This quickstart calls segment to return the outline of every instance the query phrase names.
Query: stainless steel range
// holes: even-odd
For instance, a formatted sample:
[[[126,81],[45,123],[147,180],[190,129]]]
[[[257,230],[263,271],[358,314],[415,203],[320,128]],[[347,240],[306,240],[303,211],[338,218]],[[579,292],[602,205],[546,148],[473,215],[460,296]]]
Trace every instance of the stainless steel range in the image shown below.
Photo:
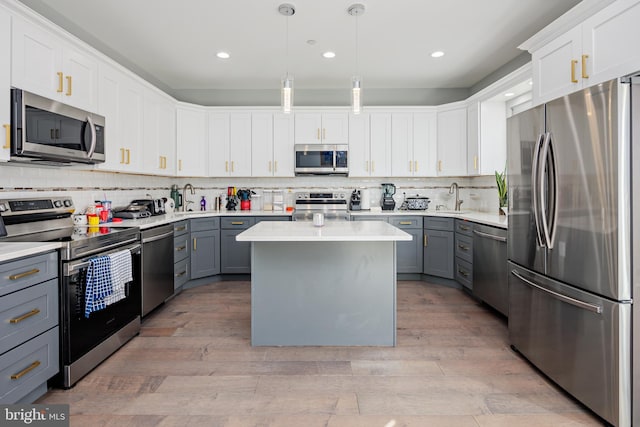
[[[6,242],[61,242],[59,274],[60,278],[60,308],[61,342],[60,349],[61,373],[54,381],[64,388],[70,387],[140,331],[141,281],[141,256],[140,233],[137,228],[114,228],[107,226],[74,226],[71,215],[75,209],[71,197],[14,200],[0,200],[0,210],[7,229],[7,236],[0,240]],[[132,280],[125,284],[124,298],[100,310],[92,312],[87,318],[85,312],[85,292],[87,271],[91,258],[126,251],[131,253]]]
[[[344,220],[348,221],[350,218],[348,208],[348,195],[346,191],[335,191],[328,190],[324,191],[295,192],[295,210],[293,216],[293,221],[312,221],[314,213],[323,213],[325,220]]]

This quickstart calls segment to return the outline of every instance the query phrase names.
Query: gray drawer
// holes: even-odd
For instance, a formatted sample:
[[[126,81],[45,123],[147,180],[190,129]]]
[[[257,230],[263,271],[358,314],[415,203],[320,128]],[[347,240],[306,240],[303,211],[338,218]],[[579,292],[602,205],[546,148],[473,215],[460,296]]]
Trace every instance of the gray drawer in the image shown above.
[[[58,282],[55,278],[45,282],[2,297],[0,304],[0,354],[5,352],[57,325],[58,321]]]
[[[221,229],[247,229],[255,224],[255,218],[249,217],[221,217]]]
[[[380,215],[352,215],[351,218],[352,221],[378,221],[389,222],[389,218],[388,216]]]
[[[189,255],[189,234],[185,234],[174,238],[174,263],[186,259]]]
[[[389,222],[390,224],[402,229],[423,229],[422,221],[422,217],[418,216],[419,217],[410,216],[408,217],[390,217]]]
[[[473,223],[470,222],[465,220],[457,219],[455,221],[455,232],[463,234],[469,236],[473,236]]]
[[[6,404],[15,403],[59,372],[59,330],[57,326],[0,356],[0,404]]]
[[[455,275],[456,281],[468,289],[472,290],[473,286],[473,267],[471,263],[467,262],[460,258],[456,257],[455,262]]]
[[[291,221],[291,216],[277,216],[273,215],[275,216],[267,216],[255,217],[255,223],[258,223],[264,221]]]
[[[473,238],[462,234],[456,233],[455,238],[455,256],[461,258],[469,263],[473,263]]]
[[[189,221],[184,220],[174,223],[174,237],[180,236],[189,233]]]
[[[58,256],[56,251],[44,254],[38,255],[9,262],[0,264],[0,296],[22,289],[26,287],[58,277]]]
[[[220,228],[220,217],[210,217],[206,218],[190,219],[190,232],[216,230]]]
[[[426,217],[424,219],[424,228],[427,229],[446,231],[454,231],[454,218]]]
[[[190,278],[190,274],[189,270],[190,266],[190,259],[185,259],[175,263],[174,266],[174,290],[176,290],[185,284]]]

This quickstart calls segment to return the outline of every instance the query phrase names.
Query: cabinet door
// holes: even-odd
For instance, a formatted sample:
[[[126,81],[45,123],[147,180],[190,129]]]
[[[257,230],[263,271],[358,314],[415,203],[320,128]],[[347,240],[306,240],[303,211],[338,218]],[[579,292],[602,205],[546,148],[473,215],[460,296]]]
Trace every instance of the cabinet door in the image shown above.
[[[485,101],[480,104],[480,128],[479,149],[477,167],[479,175],[493,175],[496,171],[500,172],[506,169],[507,153],[507,140],[506,135],[507,131],[506,126],[507,120],[505,103],[501,101]]]
[[[425,229],[424,231],[425,235],[423,243],[424,247],[424,274],[428,274],[434,276],[452,279],[454,278],[454,233],[449,231],[441,231]]]
[[[157,111],[158,121],[157,125],[158,131],[158,145],[159,149],[158,154],[159,158],[162,158],[162,175],[174,176],[176,172],[176,110],[173,101],[162,99],[157,106]]]
[[[585,62],[586,67],[585,74],[587,78],[585,86],[589,86],[632,73],[640,69],[640,53],[637,47],[637,43],[629,43],[625,41],[640,40],[640,3],[636,0],[623,0],[615,2],[582,23],[583,55],[587,55]]]
[[[176,120],[177,139],[176,141],[177,163],[176,174],[179,176],[207,176],[208,142],[207,116],[205,111],[202,109],[186,107],[178,107],[177,111]]]
[[[252,160],[251,175],[257,177],[273,176],[274,172],[274,163],[273,146],[274,142],[273,133],[273,114],[269,113],[253,113],[251,119],[251,156]]]
[[[401,241],[396,243],[397,273],[422,273],[423,269],[423,229],[404,229],[402,230],[412,235],[412,241]]]
[[[423,177],[432,177],[437,175],[436,167],[437,153],[437,117],[436,113],[415,113],[413,116],[413,175]]]
[[[369,128],[370,123],[368,114],[365,113],[357,115],[350,115],[349,120],[349,152],[348,156],[349,168],[349,177],[368,177],[370,173],[370,154],[369,149],[370,145]]]
[[[105,117],[106,123],[108,143],[105,145],[106,153],[106,159],[104,163],[99,165],[99,169],[114,171],[121,171],[126,170],[126,159],[121,132],[122,128],[121,123],[121,86],[124,75],[115,69],[102,63],[99,69],[99,81],[98,90],[99,94],[98,113]]]
[[[0,99],[5,100],[0,103],[0,125],[3,127],[0,130],[0,161],[8,161],[10,156],[10,105],[11,73],[10,64],[5,61],[0,67]],[[2,9],[0,9],[0,52],[7,58],[11,51],[11,26],[10,15]]]
[[[229,122],[230,138],[229,156],[230,164],[230,176],[251,177],[251,162],[252,158],[251,153],[252,138],[251,129],[251,113],[231,113]]]
[[[580,25],[532,53],[533,75],[533,105],[537,105],[580,89],[583,85],[581,75],[581,65],[579,60],[582,53],[582,31]]]
[[[218,230],[208,230],[208,231],[191,232],[191,252],[190,250],[191,276],[192,279],[200,278],[218,274],[220,273],[220,243]]]
[[[221,232],[221,273],[228,274],[242,273],[247,274],[251,272],[251,242],[236,242],[236,236],[244,230],[227,230],[223,229]]]
[[[318,113],[296,113],[294,118],[295,122],[295,144],[307,144],[322,143],[321,135],[322,121],[322,116]]]
[[[438,176],[459,176],[466,175],[467,156],[466,151],[467,140],[466,119],[467,115],[466,108],[460,108],[456,109],[437,113],[438,155]]]
[[[478,156],[479,152],[480,136],[480,108],[478,102],[473,102],[467,106],[467,171],[468,175],[479,175],[479,160]]]
[[[79,108],[89,111],[96,111],[97,107],[97,85],[98,63],[96,59],[89,54],[68,46],[63,46],[62,57],[62,67],[64,75],[64,89],[62,101]]]
[[[391,127],[392,131],[391,144],[391,175],[395,177],[413,176],[413,118],[411,113],[396,113],[392,115],[392,122]]]
[[[322,115],[322,128],[321,137],[324,144],[348,144],[348,113],[326,113]]]
[[[229,114],[225,113],[212,113],[208,115],[209,127],[209,144],[211,151],[209,155],[209,175],[215,177],[228,176],[230,172],[229,155],[229,140],[230,136],[229,129]]]
[[[277,113],[273,115],[273,176],[282,177],[294,177],[294,118],[289,114]]]
[[[370,118],[370,176],[381,177],[387,177],[391,176],[391,124],[392,126],[391,114],[385,113],[371,113]]]
[[[129,78],[125,78],[121,87],[121,96],[120,115],[119,119],[121,124],[121,138],[124,150],[125,160],[124,162],[125,170],[138,173],[142,171],[142,159],[143,155],[142,151],[143,141],[143,112],[144,106],[143,99],[143,89],[141,85]]]
[[[150,90],[146,90],[144,94],[144,127],[143,131],[144,139],[143,154],[144,152],[143,167],[143,172],[158,175],[167,175],[171,176],[175,175],[175,111],[173,104]]]

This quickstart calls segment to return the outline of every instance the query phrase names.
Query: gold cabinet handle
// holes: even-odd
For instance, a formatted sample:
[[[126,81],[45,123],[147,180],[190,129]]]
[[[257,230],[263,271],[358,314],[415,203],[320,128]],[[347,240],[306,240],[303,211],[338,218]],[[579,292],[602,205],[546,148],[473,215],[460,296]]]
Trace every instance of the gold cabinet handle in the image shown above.
[[[229,170],[229,162],[227,161],[225,161],[225,172],[228,172]]]
[[[582,61],[581,68],[581,76],[583,79],[587,79],[590,77],[589,76],[586,71],[586,66],[587,66],[586,62],[589,57],[589,55],[583,54],[581,57]]]
[[[409,160],[409,172],[412,172],[412,162],[413,161]]]
[[[185,275],[186,274],[186,270],[184,270],[180,272],[175,275],[177,277],[181,277]]]
[[[10,281],[11,280],[17,280],[36,274],[40,272],[40,270],[36,268],[33,269],[25,272],[24,272],[16,274],[9,276]]]
[[[16,324],[40,313],[40,309],[34,309],[18,317],[10,319],[9,322],[11,324]]]
[[[125,164],[125,150],[124,148],[120,148],[121,158],[120,164]]]
[[[469,275],[468,273],[462,270],[458,269],[458,273],[465,277],[468,277]]]
[[[278,164],[277,160],[275,161],[274,162],[274,172],[276,172],[277,174],[278,168]]]
[[[468,251],[469,248],[464,245],[460,244],[459,243],[458,248],[464,251]]]
[[[320,128],[317,128],[317,139],[320,140]]]
[[[414,161],[414,172],[418,172],[418,161]]]
[[[176,247],[176,251],[180,252],[181,251],[185,250],[186,249],[186,245],[181,245],[183,246]]]
[[[426,247],[428,246],[428,237],[425,233],[423,240],[423,246]]]
[[[399,224],[402,225],[410,225],[413,223],[410,221],[400,221]]]
[[[368,172],[369,172],[369,161],[365,161],[365,171]]]
[[[181,158],[178,162],[179,167],[178,168],[179,171],[182,171],[182,161]]]
[[[575,68],[578,62],[577,60],[571,60],[571,81],[572,83],[576,83],[579,81],[576,79],[575,72]]]
[[[474,170],[477,170],[478,168],[477,163],[478,157],[476,156],[474,156]]]
[[[465,231],[467,231],[471,228],[464,226],[460,225],[459,228],[459,229]]]
[[[231,171],[233,174],[234,170],[234,161],[231,161]]]
[[[268,161],[268,172],[270,172],[271,174],[272,170],[272,161]]]
[[[184,231],[186,228],[186,226],[178,226],[180,227],[176,227],[175,230],[176,231]]]
[[[58,80],[58,87],[57,91],[58,93],[62,93],[63,91],[63,73],[61,72],[57,72]]]
[[[130,153],[130,149],[125,150],[127,151],[127,164],[130,164],[131,157]]]
[[[67,89],[66,96],[71,96],[72,94],[72,76],[66,76],[67,84]]]
[[[231,225],[244,225],[244,221],[233,221],[232,220]]]
[[[197,238],[193,238],[193,251],[196,251],[197,249]]]
[[[159,156],[159,169],[163,169],[163,157],[161,156]]]
[[[326,130],[324,127],[322,130],[322,139],[325,140],[326,138]]]
[[[375,162],[373,161],[371,161],[371,171],[372,173],[375,172]]]
[[[440,159],[438,162],[438,171],[441,172],[442,170],[442,162]]]
[[[11,380],[17,380],[24,376],[25,375],[39,366],[40,366],[41,362],[40,361],[36,361],[32,363],[28,366],[28,367],[17,373],[10,376]]]
[[[6,139],[5,144],[3,147],[3,149],[9,149],[10,147],[10,132],[11,126],[8,124],[4,124]]]

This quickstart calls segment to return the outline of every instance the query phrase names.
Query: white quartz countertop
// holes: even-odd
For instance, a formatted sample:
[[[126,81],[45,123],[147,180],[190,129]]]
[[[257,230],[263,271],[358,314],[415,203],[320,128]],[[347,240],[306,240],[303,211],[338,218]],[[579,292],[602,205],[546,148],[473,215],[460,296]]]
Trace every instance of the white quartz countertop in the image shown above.
[[[24,257],[59,249],[60,247],[60,243],[56,242],[34,243],[28,242],[4,242],[0,244],[0,262],[8,261]]]
[[[310,222],[264,221],[257,224],[235,236],[237,241],[266,242],[337,241],[350,242],[375,241],[409,241],[413,239],[411,235],[383,221],[327,221],[324,226],[317,227]]]

